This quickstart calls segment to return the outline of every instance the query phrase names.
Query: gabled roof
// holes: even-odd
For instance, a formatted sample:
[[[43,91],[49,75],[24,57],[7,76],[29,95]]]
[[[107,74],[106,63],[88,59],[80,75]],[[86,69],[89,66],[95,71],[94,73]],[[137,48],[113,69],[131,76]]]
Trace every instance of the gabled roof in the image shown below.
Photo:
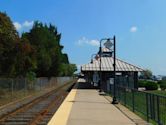
[[[119,59],[116,59],[116,71],[132,71],[141,72],[144,70],[138,67],[123,61]],[[113,65],[114,61],[113,57],[101,57],[101,71],[114,71]],[[93,63],[89,63],[81,66],[81,71],[100,71],[100,58],[97,60],[93,60]]]

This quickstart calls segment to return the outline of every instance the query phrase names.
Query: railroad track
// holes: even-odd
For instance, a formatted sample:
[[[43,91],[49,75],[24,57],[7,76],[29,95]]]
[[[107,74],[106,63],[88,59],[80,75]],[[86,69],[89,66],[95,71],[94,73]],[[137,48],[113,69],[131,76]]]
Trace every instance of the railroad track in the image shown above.
[[[35,99],[28,103],[23,105],[16,109],[1,116],[0,117],[0,125],[46,125],[58,108],[66,96],[67,96],[68,92],[67,90],[70,88],[71,88],[72,84],[66,84],[42,96]]]

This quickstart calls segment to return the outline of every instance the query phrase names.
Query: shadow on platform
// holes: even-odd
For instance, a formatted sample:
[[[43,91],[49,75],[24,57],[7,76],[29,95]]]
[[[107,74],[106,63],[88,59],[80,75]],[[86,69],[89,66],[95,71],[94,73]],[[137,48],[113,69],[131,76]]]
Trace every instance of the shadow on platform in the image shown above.
[[[92,84],[85,82],[78,82],[77,85],[78,83],[77,89],[98,89],[98,87],[92,85]]]

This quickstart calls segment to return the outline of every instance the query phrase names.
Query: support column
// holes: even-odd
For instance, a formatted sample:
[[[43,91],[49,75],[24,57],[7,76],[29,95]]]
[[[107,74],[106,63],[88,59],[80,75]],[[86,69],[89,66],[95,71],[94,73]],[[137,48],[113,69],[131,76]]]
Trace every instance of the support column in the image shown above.
[[[134,89],[138,89],[138,72],[134,72]]]

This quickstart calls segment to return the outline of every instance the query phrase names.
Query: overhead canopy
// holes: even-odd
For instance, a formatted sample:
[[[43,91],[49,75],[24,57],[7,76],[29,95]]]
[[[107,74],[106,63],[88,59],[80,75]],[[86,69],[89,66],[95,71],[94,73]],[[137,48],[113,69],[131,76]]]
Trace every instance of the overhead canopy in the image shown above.
[[[138,67],[123,61],[119,59],[116,59],[116,71],[124,71],[137,72],[141,72],[144,70]],[[113,57],[101,57],[101,71],[114,71],[113,64],[114,64],[114,60]],[[96,59],[98,60],[93,60],[93,63],[89,63],[81,66],[81,71],[100,71],[100,58]]]

